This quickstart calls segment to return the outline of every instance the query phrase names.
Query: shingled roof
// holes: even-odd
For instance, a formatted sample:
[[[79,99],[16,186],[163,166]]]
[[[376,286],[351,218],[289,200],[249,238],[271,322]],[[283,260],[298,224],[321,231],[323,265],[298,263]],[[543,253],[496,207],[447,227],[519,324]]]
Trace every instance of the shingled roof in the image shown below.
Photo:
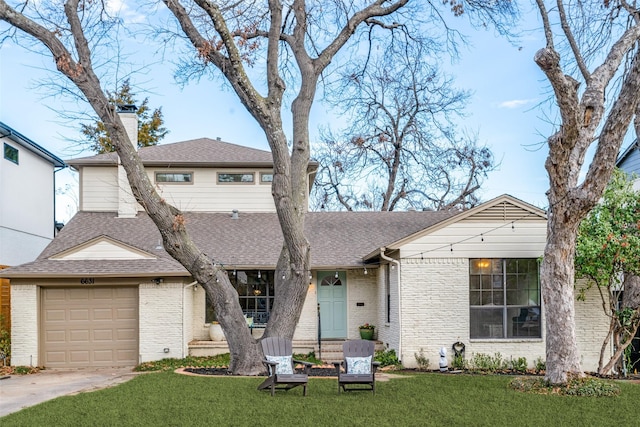
[[[120,218],[113,212],[78,212],[35,261],[3,271],[3,277],[14,278],[41,277],[124,277],[187,276],[188,272],[162,249],[160,234],[146,213],[139,213],[137,217],[128,219]],[[305,225],[307,235],[311,244],[311,269],[362,267],[362,258],[375,250],[454,216],[457,211],[443,212],[312,212],[307,214]],[[275,268],[283,240],[276,213],[240,213],[239,219],[232,219],[229,213],[190,213],[185,215],[187,228],[195,242],[206,254],[229,268]],[[106,237],[154,255],[157,259],[139,260],[58,260],[49,258],[100,237]]]
[[[201,138],[192,140],[139,148],[138,153],[144,165],[153,166],[160,166],[169,165],[178,167],[186,165],[216,167],[216,166],[253,168],[258,167],[272,167],[273,162],[271,152],[247,147],[209,138]],[[85,166],[112,165],[117,164],[117,153],[106,153],[87,157],[69,160],[66,162],[73,167]]]

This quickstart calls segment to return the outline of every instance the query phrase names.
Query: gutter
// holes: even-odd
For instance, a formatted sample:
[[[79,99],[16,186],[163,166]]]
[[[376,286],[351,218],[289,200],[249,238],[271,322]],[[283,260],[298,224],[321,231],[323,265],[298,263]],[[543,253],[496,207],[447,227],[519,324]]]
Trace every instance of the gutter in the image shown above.
[[[398,349],[398,355],[401,362],[403,355],[402,350],[403,334],[402,311],[402,296],[401,269],[401,265],[399,261],[389,257],[385,253],[386,247],[380,247],[380,257],[388,262],[393,263],[397,266],[397,275],[398,297],[398,318],[399,326]]]

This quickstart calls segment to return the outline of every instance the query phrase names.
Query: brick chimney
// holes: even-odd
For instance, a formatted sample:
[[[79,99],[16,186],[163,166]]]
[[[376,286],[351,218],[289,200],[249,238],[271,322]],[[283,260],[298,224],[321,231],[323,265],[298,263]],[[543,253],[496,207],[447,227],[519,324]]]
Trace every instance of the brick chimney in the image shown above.
[[[119,161],[118,168],[118,218],[132,218],[136,216],[138,209],[138,204],[134,196],[128,181],[126,173]],[[119,115],[129,138],[133,146],[137,151],[138,135],[138,119],[136,114],[137,106],[130,104],[118,105],[116,111]]]

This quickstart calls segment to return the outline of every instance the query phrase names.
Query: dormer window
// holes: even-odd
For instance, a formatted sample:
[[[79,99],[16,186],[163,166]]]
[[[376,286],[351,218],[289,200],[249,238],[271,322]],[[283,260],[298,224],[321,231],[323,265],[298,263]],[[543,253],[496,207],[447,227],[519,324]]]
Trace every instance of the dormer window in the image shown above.
[[[193,183],[193,172],[155,172],[155,179],[156,183],[171,184],[188,184]]]
[[[225,184],[233,183],[242,184],[250,184],[254,183],[254,173],[218,173],[217,175],[218,179],[218,183]]]

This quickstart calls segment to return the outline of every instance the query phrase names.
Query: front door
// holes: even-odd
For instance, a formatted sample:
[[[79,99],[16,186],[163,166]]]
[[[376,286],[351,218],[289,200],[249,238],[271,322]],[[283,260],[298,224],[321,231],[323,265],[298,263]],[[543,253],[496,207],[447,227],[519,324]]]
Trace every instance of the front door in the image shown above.
[[[347,320],[346,316],[347,312],[346,273],[333,271],[329,272],[318,272],[317,278],[318,282],[318,300],[320,311],[321,338],[325,339],[338,338],[347,338]]]

